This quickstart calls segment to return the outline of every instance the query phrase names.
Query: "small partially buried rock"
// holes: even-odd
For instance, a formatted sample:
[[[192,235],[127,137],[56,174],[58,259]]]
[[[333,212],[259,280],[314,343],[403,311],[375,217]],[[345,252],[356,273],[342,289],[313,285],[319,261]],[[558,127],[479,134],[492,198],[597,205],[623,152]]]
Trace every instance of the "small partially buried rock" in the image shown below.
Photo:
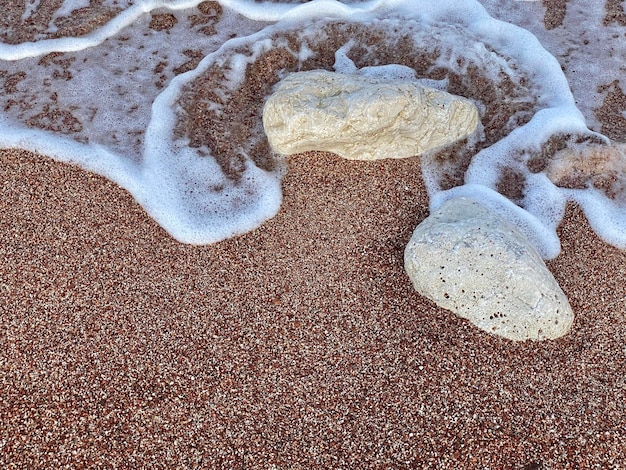
[[[468,198],[456,198],[446,202],[417,227],[405,250],[405,268],[416,290],[442,307],[449,309],[486,331],[512,340],[527,340],[555,339],[567,333],[573,322],[573,313],[565,295],[536,250],[516,227],[490,210]]]
[[[315,150],[333,152],[347,159],[366,160],[409,157],[453,143],[474,133],[480,118],[476,106],[468,100],[438,90],[425,87],[415,81],[383,79],[343,74],[319,70],[315,71],[293,73],[279,83],[274,93],[267,99],[263,112],[263,125],[271,146],[277,153],[292,154]]]
[[[610,198],[626,201],[626,144],[614,142],[609,145],[601,144],[582,144],[569,146],[557,152],[548,163],[545,169],[546,175],[555,185],[568,188],[584,188],[592,186],[605,192]]]

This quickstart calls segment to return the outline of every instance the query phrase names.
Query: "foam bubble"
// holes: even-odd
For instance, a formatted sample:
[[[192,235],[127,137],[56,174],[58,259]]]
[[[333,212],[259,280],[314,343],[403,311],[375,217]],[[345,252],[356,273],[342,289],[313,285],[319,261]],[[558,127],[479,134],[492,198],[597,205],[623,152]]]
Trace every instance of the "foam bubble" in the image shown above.
[[[266,168],[254,158],[253,143],[263,139],[260,114],[247,131],[249,142],[233,139],[228,150],[237,155],[237,179],[228,175],[217,149],[195,141],[179,129],[189,109],[182,101],[193,99],[199,78],[213,70],[224,78],[219,85],[211,84],[215,99],[204,98],[197,104],[217,119],[228,122],[227,105],[245,81],[247,72],[264,53],[277,48],[292,52],[298,67],[318,62],[319,46],[331,36],[331,23],[361,25],[364,30],[377,30],[382,41],[395,41],[390,50],[407,40],[413,44],[403,55],[422,54],[430,62],[423,66],[405,56],[404,62],[379,55],[374,44],[365,45],[361,58],[351,54],[361,46],[356,33],[334,46],[334,62],[322,64],[340,72],[387,78],[417,80],[428,86],[462,94],[477,104],[484,124],[463,149],[447,154],[447,160],[434,155],[422,155],[423,171],[433,209],[446,199],[460,195],[478,198],[522,228],[544,257],[554,257],[560,249],[556,231],[567,200],[576,200],[586,212],[594,229],[610,243],[626,248],[626,209],[597,190],[569,190],[555,187],[543,172],[533,173],[527,168],[555,136],[591,135],[558,62],[529,31],[493,18],[476,0],[381,0],[346,2],[320,0],[304,3],[260,3],[250,0],[222,0],[215,15],[197,10],[198,0],[105,0],[104,4],[122,9],[108,23],[86,35],[0,45],[0,81],[6,92],[0,97],[3,113],[0,123],[0,145],[37,151],[102,174],[128,189],[155,219],[175,237],[185,243],[212,243],[252,229],[274,215],[280,206],[282,167]],[[543,8],[536,2],[517,2],[509,16],[527,24],[562,55],[564,44],[524,16],[526,11]],[[84,0],[65,0],[53,18],[71,15],[78,8],[88,7]],[[573,52],[568,57],[567,68],[584,68],[586,56]],[[501,0],[482,0],[491,12],[501,13]],[[568,14],[580,15],[580,0],[568,2]],[[519,182],[518,193],[507,194],[507,178]],[[24,17],[30,17],[40,4],[36,0],[25,7]],[[590,25],[600,19],[590,15],[579,20]],[[575,81],[574,90],[582,91],[587,79]],[[151,24],[160,15],[164,22],[160,27]],[[583,104],[589,120],[588,109],[597,97]]]
[[[566,15],[563,20],[566,25],[571,24],[576,27],[555,27],[551,29],[546,28],[543,21],[546,9],[542,2],[520,2],[503,7],[502,0],[481,0],[492,16],[516,24],[532,32],[539,40],[544,48],[559,58],[575,98],[577,107],[581,110],[590,129],[596,131],[601,131],[601,126],[595,115],[594,110],[601,106],[607,92],[602,90],[602,86],[624,75],[626,59],[626,51],[625,28],[617,24],[604,24],[606,11],[604,5],[599,4],[590,9],[588,0],[568,0],[566,7]]]

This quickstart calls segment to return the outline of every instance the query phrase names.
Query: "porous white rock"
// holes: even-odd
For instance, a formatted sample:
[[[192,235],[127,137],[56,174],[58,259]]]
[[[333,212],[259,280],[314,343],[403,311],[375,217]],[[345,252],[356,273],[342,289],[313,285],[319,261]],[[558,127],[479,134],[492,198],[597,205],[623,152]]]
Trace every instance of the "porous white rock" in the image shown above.
[[[455,142],[473,133],[478,125],[479,115],[476,106],[468,100],[442,91],[422,86],[417,81],[366,77],[318,70],[292,73],[280,82],[273,93],[266,101],[263,112],[263,125],[271,147],[277,152],[288,155],[312,150],[331,151],[347,159],[370,160],[411,157]]]
[[[444,203],[417,227],[405,250],[405,269],[417,291],[440,306],[450,310],[488,332],[514,340],[537,340],[558,338],[567,333],[573,322],[573,312],[565,295],[537,251],[517,227],[470,198],[455,198]]]

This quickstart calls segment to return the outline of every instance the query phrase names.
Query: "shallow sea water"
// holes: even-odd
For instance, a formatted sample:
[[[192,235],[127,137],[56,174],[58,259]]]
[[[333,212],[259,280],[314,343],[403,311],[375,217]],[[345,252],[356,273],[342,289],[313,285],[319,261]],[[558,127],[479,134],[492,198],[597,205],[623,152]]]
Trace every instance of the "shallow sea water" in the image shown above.
[[[249,93],[256,69],[266,72],[265,94],[285,73],[318,67],[356,74],[363,67],[381,68],[390,64],[413,67],[417,79],[426,79],[475,101],[482,113],[483,127],[467,143],[444,154],[422,156],[422,172],[428,187],[432,210],[449,198],[463,195],[478,198],[518,225],[531,239],[545,258],[555,257],[561,248],[555,231],[569,199],[579,202],[597,233],[610,243],[626,249],[626,209],[593,186],[576,189],[557,188],[542,171],[530,171],[529,164],[556,138],[574,137],[604,141],[595,112],[610,90],[601,86],[624,73],[626,26],[604,25],[605,13],[600,2],[595,10],[580,0],[570,0],[564,21],[579,21],[584,33],[576,37],[560,28],[546,29],[540,21],[543,3],[500,0],[435,1],[431,0],[348,2],[322,1],[263,4],[252,1],[106,1],[96,8],[81,0],[52,1],[53,8],[33,26],[34,14],[43,7],[37,1],[26,3],[19,27],[32,36],[7,30],[0,48],[0,146],[24,148],[100,173],[126,188],[158,223],[179,241],[196,244],[213,243],[253,229],[275,215],[281,204],[281,179],[288,170],[282,158],[268,152],[260,121],[264,95]],[[520,187],[502,190],[511,174]],[[493,18],[522,25],[537,36],[525,30]]]

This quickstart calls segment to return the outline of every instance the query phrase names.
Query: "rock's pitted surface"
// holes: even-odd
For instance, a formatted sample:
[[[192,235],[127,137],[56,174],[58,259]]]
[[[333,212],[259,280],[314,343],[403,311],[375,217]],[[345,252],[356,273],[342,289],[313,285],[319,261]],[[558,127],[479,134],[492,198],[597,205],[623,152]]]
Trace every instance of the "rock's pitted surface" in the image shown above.
[[[565,295],[536,250],[516,227],[490,210],[468,198],[458,198],[447,201],[417,227],[405,250],[405,268],[416,290],[443,307],[470,321],[483,330],[512,340],[541,339],[554,339],[568,333],[573,321],[573,313]]]
[[[317,70],[293,73],[279,83],[274,93],[267,99],[263,112],[263,125],[271,146],[276,151],[283,154],[291,154],[314,150],[331,151],[347,159],[368,160],[409,157],[456,142],[474,132],[480,118],[474,104],[467,100],[445,92],[425,87],[414,81],[382,79]]]

